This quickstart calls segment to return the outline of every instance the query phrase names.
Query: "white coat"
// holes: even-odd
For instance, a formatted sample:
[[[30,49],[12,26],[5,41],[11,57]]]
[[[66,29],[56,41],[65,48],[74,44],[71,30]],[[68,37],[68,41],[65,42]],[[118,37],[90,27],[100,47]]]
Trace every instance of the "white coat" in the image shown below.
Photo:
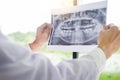
[[[54,66],[48,58],[41,54],[35,54],[28,48],[21,46],[18,45],[12,42],[3,35],[0,32],[0,80],[97,80],[99,76],[99,72],[100,72],[102,67],[105,63],[106,62],[106,58],[102,50],[98,48],[95,49],[86,55],[81,57],[82,58],[72,60],[64,61],[60,63],[56,66]]]

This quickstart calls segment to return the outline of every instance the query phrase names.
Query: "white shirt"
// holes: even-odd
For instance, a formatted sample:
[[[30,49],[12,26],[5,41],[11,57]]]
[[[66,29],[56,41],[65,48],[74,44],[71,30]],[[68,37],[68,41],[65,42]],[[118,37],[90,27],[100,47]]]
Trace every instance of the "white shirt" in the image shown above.
[[[23,47],[16,44],[7,39],[5,36],[0,33],[0,80],[97,80],[99,76],[99,73],[101,70],[106,61],[106,58],[102,50],[98,48],[95,49],[86,55],[78,59],[71,60],[65,61],[64,61],[60,63],[56,66],[54,66],[48,58],[41,54],[35,54],[28,48]]]

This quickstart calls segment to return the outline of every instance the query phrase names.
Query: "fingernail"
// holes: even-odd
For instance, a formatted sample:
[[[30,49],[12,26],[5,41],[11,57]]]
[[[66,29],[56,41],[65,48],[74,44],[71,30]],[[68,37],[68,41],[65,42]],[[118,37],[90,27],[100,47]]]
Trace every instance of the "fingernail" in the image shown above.
[[[48,23],[44,23],[43,26],[46,26],[47,24]]]

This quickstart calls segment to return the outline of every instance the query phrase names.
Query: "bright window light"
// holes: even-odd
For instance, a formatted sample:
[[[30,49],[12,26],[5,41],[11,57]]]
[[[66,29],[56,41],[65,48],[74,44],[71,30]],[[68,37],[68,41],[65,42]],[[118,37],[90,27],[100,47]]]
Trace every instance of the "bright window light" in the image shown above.
[[[0,27],[2,27],[2,29],[3,33],[7,34],[18,31],[23,32],[34,31],[35,33],[36,27],[37,27],[43,23],[45,22],[49,22],[50,24],[51,20],[51,9],[56,8],[72,6],[73,4],[73,0],[0,0]],[[120,6],[118,1],[110,0],[108,0],[108,8],[107,23],[116,23],[114,24],[120,25],[120,15],[119,17],[120,11],[118,10],[119,6]],[[103,1],[101,0],[78,0],[78,4],[91,3],[89,2]]]
[[[18,31],[22,32],[35,31],[38,26],[45,22],[49,22],[50,23],[51,14],[51,10],[52,8],[56,8],[60,7],[59,2],[56,1],[58,0],[0,0],[0,25],[2,28],[2,32],[6,34],[7,34]]]

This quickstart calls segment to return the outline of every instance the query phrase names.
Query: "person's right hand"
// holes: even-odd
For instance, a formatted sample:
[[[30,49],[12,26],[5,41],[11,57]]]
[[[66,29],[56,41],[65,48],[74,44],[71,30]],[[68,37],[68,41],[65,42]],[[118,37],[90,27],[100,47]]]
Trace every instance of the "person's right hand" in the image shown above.
[[[108,58],[120,48],[120,32],[117,26],[111,24],[109,25],[105,25],[104,28],[100,33],[98,40],[98,47],[102,49],[106,56],[106,58]]]

